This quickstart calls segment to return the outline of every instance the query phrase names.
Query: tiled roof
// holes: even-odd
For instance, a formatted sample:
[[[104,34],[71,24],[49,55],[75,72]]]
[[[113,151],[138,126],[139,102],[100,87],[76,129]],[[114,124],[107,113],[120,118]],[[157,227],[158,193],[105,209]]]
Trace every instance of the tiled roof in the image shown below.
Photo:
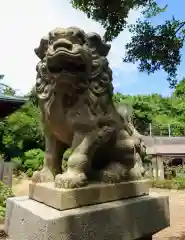
[[[185,155],[185,145],[183,144],[179,144],[177,145],[157,145],[151,146],[146,148],[147,152],[147,154],[152,154],[150,155],[154,154],[158,155],[162,154],[166,155],[171,154],[175,154],[179,155],[177,154]]]
[[[161,154],[168,155],[177,154],[185,155],[185,137],[153,137],[143,136],[143,139],[145,143],[147,149],[147,153],[150,154]]]
[[[1,119],[11,114],[17,110],[24,104],[25,104],[28,99],[27,99],[23,97],[8,96],[6,95],[0,94],[0,119]]]
[[[152,137],[148,136],[143,136],[143,139],[146,145],[148,146],[152,146],[154,144],[158,145],[162,145],[166,144],[164,145],[179,144],[185,144],[185,137],[181,136],[183,137],[176,137],[160,136],[156,136]]]
[[[29,99],[22,97],[12,96],[0,94],[0,101],[4,101],[17,102],[24,103]]]

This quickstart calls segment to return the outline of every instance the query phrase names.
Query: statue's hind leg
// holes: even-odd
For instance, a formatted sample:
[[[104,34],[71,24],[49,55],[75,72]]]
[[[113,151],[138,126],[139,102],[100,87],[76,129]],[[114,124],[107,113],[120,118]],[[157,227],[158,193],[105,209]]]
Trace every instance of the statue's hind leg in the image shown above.
[[[129,135],[125,130],[122,130],[118,133],[116,142],[114,146],[112,147],[111,156],[112,161],[102,170],[100,175],[101,181],[109,183],[121,182],[123,181],[140,179],[142,176],[143,169],[142,164],[142,154],[141,145],[142,143],[139,137],[134,134],[133,135]]]
[[[119,160],[122,165],[128,169],[128,179],[140,179],[142,176],[143,168],[142,159],[144,155],[143,148],[144,146],[142,140],[138,134],[134,133],[131,136],[125,137],[124,131],[123,130],[119,133],[117,141],[116,146],[120,151],[120,160]]]
[[[91,165],[91,161],[93,156],[95,152],[102,143],[104,143],[109,140],[114,132],[114,129],[106,126],[98,130],[93,131],[87,135],[81,135],[75,134],[72,146],[73,152],[71,156],[69,157],[68,162],[67,172],[61,175],[57,175],[55,179],[55,183],[56,187],[63,188],[76,188],[81,186],[85,186],[88,182],[87,175],[85,174],[89,174],[92,172]]]

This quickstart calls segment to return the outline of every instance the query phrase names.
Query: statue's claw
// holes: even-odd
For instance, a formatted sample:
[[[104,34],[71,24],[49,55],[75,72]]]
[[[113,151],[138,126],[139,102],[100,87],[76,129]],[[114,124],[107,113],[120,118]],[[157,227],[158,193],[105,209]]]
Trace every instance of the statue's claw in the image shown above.
[[[87,185],[87,178],[85,174],[83,173],[75,173],[72,171],[68,170],[66,173],[62,174],[58,174],[55,179],[55,187],[60,188],[78,188]]]
[[[33,174],[32,178],[32,182],[36,183],[49,182],[54,182],[54,177],[52,173],[49,169],[43,169],[40,171],[35,171]]]

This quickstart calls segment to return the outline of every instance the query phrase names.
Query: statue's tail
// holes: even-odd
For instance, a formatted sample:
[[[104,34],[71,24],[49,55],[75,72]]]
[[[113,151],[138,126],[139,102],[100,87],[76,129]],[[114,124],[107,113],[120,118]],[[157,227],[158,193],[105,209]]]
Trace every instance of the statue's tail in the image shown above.
[[[141,134],[137,131],[132,122],[132,111],[131,107],[128,106],[128,105],[121,103],[116,106],[117,111],[119,114],[123,119],[123,120],[127,122],[128,126],[132,133],[133,134],[138,135],[136,136],[141,137]]]
[[[123,119],[123,120],[127,122],[127,127],[129,128],[129,132],[132,132],[132,135],[134,135],[140,139],[142,148],[143,150],[144,156],[146,153],[146,149],[142,136],[137,130],[134,126],[132,122],[132,118],[131,115],[132,117],[131,110],[127,105],[123,104],[120,104],[116,106],[116,108],[119,114]]]
[[[129,111],[129,109],[127,105],[125,104],[119,103],[121,104],[116,105],[117,112],[118,112],[121,117],[125,120],[129,122],[131,122],[131,111]]]

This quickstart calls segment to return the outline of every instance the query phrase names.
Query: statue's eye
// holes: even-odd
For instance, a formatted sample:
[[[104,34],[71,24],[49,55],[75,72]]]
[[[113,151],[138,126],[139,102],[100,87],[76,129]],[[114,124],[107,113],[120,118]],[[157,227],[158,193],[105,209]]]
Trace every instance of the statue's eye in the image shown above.
[[[84,34],[80,31],[79,30],[76,34],[76,36],[82,43],[83,44],[87,43],[86,42],[86,40]]]
[[[56,35],[50,32],[49,35],[49,39],[48,43],[51,44],[52,44],[56,36],[54,36]]]
[[[52,45],[54,40],[52,39],[49,40],[49,45]]]

